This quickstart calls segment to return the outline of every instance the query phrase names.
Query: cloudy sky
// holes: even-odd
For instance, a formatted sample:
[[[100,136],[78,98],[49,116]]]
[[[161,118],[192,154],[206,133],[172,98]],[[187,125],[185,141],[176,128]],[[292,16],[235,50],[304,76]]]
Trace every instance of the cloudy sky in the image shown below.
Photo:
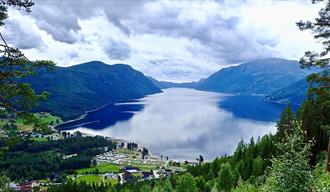
[[[307,49],[320,49],[308,32],[300,32],[294,22],[315,18],[321,5],[312,5],[309,0],[267,1],[258,0],[254,1],[178,1],[144,1],[132,0],[128,1],[116,0],[111,1],[99,0],[36,0],[31,14],[27,14],[16,10],[10,10],[5,28],[1,29],[8,42],[13,46],[22,49],[25,54],[32,59],[50,59],[56,62],[58,66],[69,66],[93,60],[99,60],[109,64],[120,63],[126,63],[139,70],[158,79],[179,82],[197,80],[207,76],[223,67],[262,58],[277,57],[292,59],[299,59]]]

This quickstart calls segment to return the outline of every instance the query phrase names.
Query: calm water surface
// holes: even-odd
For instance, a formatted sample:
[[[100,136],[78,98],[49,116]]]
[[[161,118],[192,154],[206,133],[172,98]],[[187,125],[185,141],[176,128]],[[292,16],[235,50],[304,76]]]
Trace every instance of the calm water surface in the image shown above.
[[[90,112],[82,119],[64,124],[58,127],[59,129],[74,130],[78,130],[85,133],[114,137],[142,143],[154,153],[160,155],[168,156],[173,159],[184,160],[194,160],[199,154],[203,155],[205,159],[210,160],[220,155],[231,154],[241,138],[247,141],[252,137],[257,137],[275,131],[275,122],[285,106],[266,102],[258,97],[248,96],[233,96],[216,93],[197,91],[192,89],[174,88],[163,90],[163,93],[151,95],[135,101],[110,105],[95,111]]]

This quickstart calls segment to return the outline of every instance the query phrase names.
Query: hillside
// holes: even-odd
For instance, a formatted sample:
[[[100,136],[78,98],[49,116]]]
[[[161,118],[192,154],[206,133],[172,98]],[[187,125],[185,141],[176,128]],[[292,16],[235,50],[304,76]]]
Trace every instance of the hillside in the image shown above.
[[[272,102],[283,103],[288,103],[296,105],[300,105],[304,100],[305,99],[308,87],[308,85],[306,80],[305,78],[301,80],[286,87],[276,91],[266,96],[266,99]]]
[[[266,59],[258,60],[241,64],[241,65],[224,68],[213,74],[195,87],[199,90],[219,92],[230,93],[248,94],[249,95],[254,94],[267,95],[282,88],[286,87],[306,77],[309,73],[309,71],[300,69],[299,64],[297,61],[274,58]]]
[[[79,117],[81,115],[87,110],[91,110],[106,104],[133,99],[140,98],[146,95],[161,92],[161,90],[152,84],[150,80],[145,77],[141,72],[135,70],[128,65],[120,64],[108,65],[98,61],[93,61],[91,62],[85,63],[66,68],[58,67],[53,71],[48,72],[44,70],[38,72],[38,76],[25,80],[25,81],[29,82],[36,91],[36,92],[47,91],[51,93],[51,95],[47,101],[41,102],[37,108],[37,111],[45,111],[61,117],[65,120]]]

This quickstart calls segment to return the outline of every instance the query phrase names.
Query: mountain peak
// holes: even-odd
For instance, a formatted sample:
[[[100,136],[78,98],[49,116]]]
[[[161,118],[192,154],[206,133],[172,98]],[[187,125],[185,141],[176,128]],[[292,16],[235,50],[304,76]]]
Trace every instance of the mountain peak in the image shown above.
[[[229,93],[252,94],[269,94],[279,89],[287,86],[301,79],[306,77],[310,72],[305,70],[300,69],[298,61],[275,58],[267,58],[243,63],[237,66],[234,66],[222,69],[212,75],[204,81],[198,85],[197,89],[209,91],[222,92]]]

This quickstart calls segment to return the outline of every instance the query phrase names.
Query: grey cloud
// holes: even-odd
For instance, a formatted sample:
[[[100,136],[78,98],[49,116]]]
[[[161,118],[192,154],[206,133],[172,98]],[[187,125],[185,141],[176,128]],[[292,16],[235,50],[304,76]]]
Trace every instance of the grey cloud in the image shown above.
[[[105,52],[109,58],[117,60],[124,60],[129,58],[130,56],[131,50],[130,46],[126,43],[121,41],[116,41],[112,39],[109,39],[108,41],[104,43],[103,47]]]
[[[145,10],[146,4],[156,2],[144,1],[90,1],[86,0],[76,1],[63,1],[65,0],[53,1],[37,1],[32,13],[33,17],[37,18],[37,23],[39,27],[52,35],[54,39],[68,43],[73,43],[84,38],[79,36],[80,27],[78,23],[78,19],[86,19],[98,15],[104,15],[127,36],[143,34],[154,34],[166,36],[170,36],[174,38],[185,38],[199,43],[199,47],[187,47],[187,50],[194,54],[199,54],[208,56],[217,62],[230,64],[237,63],[247,60],[252,59],[264,58],[273,54],[271,48],[277,45],[277,39],[268,39],[259,34],[246,31],[240,31],[237,26],[240,24],[240,18],[236,17],[224,18],[220,14],[210,15],[206,18],[205,22],[198,22],[192,18],[180,18],[183,9],[179,7],[160,3],[159,9],[156,13],[152,13]]]
[[[110,22],[111,22],[123,32],[124,34],[129,35],[131,30],[124,24],[122,20],[124,20],[130,16],[130,14],[135,13],[144,5],[144,1],[102,1],[98,0],[94,1],[84,0],[79,1],[71,0],[72,1],[64,0],[59,0],[55,1],[49,0],[37,0],[35,6],[31,12],[32,17],[36,18],[38,27],[39,27],[47,32],[52,35],[55,40],[67,43],[75,43],[80,39],[79,34],[80,27],[78,21],[80,19],[87,19],[98,15],[105,14]]]
[[[119,28],[122,32],[128,36],[130,35],[130,29],[128,27],[121,23],[121,22],[118,17],[114,16],[108,16],[110,20],[110,22],[111,20],[113,24]]]
[[[133,20],[129,23],[131,28],[137,33],[157,34],[165,36],[171,36],[175,38],[186,38],[199,43],[200,47],[186,47],[193,54],[197,53],[207,55],[212,57],[219,62],[224,62],[229,64],[238,63],[250,59],[264,58],[273,54],[269,48],[277,45],[277,39],[268,39],[258,34],[252,34],[247,31],[240,31],[237,26],[241,20],[237,17],[224,18],[220,15],[210,15],[203,23],[187,18],[183,20],[178,18],[182,10],[166,7],[155,17],[149,17],[148,14],[139,16],[136,20]]]
[[[51,35],[55,40],[67,43],[75,43],[79,38],[77,32],[81,29],[78,23],[78,18],[71,10],[69,6],[65,8],[61,7],[61,3],[58,5],[53,2],[43,4],[41,3],[36,5],[33,10],[31,14],[36,19],[36,23],[39,28],[45,31]]]
[[[21,49],[27,49],[36,48],[40,49],[44,47],[45,45],[42,39],[38,33],[37,35],[37,32],[30,28],[28,29],[22,25],[22,24],[15,20],[6,20],[5,23],[5,28],[4,35],[5,39],[15,47]]]

